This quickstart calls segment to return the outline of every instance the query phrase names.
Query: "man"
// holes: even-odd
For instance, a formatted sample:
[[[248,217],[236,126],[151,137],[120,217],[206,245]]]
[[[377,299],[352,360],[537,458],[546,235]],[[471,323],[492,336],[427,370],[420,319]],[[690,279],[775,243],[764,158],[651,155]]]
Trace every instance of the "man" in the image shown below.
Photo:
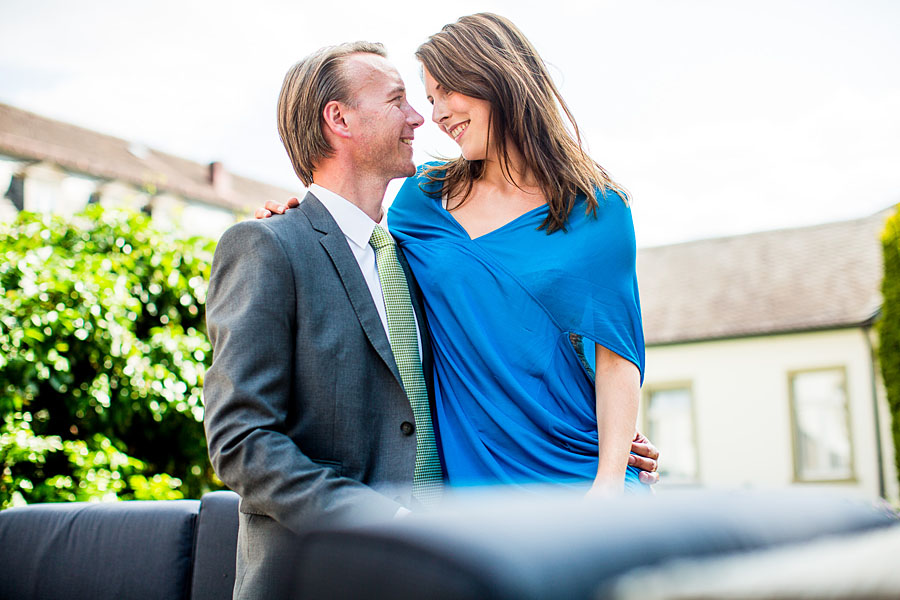
[[[351,522],[392,518],[433,500],[439,494],[442,471],[434,438],[430,340],[420,295],[402,255],[378,223],[383,220],[382,199],[389,180],[415,174],[411,142],[423,119],[407,102],[403,83],[379,44],[353,43],[321,49],[294,66],[285,78],[278,106],[279,131],[296,172],[310,192],[298,208],[277,219],[239,223],[220,239],[212,269],[207,305],[208,327],[215,358],[205,380],[206,428],[211,460],[222,481],[241,496],[235,598],[278,598],[287,588],[297,533],[328,518]]]
[[[385,58],[381,45],[358,43],[322,49],[294,66],[287,74],[279,102],[279,130],[299,178],[313,189],[300,208],[277,220],[240,223],[224,234],[218,245],[212,271],[207,306],[208,331],[214,347],[214,362],[205,380],[206,426],[211,460],[220,478],[241,496],[236,597],[276,597],[289,569],[295,533],[328,518],[356,521],[373,518],[390,518],[417,503],[412,496],[419,432],[432,426],[416,419],[387,333],[387,316],[370,238],[382,215],[381,202],[389,180],[414,174],[411,141],[423,118],[407,103],[401,78]],[[419,324],[415,352],[421,347],[419,374],[431,399],[430,362],[430,344],[419,295],[412,285],[409,301]],[[437,456],[433,434],[429,436],[433,458]],[[408,282],[413,282],[404,262],[400,263]]]

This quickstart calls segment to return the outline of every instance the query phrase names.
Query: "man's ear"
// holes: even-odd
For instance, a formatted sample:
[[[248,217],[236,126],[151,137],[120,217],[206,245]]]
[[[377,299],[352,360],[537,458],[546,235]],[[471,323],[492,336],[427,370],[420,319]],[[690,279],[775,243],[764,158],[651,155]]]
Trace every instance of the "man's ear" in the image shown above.
[[[338,137],[347,138],[351,137],[350,129],[346,119],[346,112],[349,107],[339,101],[331,100],[325,106],[323,112],[323,118],[325,126],[328,130]]]

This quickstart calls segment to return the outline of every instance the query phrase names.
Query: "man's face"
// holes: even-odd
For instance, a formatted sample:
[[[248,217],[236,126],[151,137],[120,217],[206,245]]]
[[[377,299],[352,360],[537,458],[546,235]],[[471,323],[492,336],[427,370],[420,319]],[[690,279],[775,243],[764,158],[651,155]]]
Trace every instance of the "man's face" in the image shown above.
[[[356,106],[349,108],[345,115],[352,135],[352,148],[358,167],[370,174],[387,180],[414,175],[415,169],[412,144],[415,129],[422,125],[424,119],[407,103],[405,86],[397,70],[384,58],[375,54],[360,53],[349,57],[344,65],[351,82]]]

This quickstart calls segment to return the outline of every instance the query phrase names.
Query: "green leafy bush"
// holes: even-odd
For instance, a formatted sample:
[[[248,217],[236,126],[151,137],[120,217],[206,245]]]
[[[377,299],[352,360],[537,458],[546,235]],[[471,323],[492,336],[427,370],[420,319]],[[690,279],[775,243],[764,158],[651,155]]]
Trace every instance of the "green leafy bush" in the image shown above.
[[[211,360],[211,348],[206,335],[203,310],[214,241],[201,238],[182,239],[154,230],[147,215],[92,206],[73,219],[23,213],[10,225],[0,226],[0,451],[0,507],[33,502],[108,499],[164,499],[194,497],[220,486],[208,462],[202,425],[201,380]]]
[[[879,340],[879,360],[886,389],[892,420],[892,430],[895,453],[895,463],[900,471],[900,211],[888,219],[882,237],[884,264],[884,277],[882,283],[882,294],[883,300],[881,317],[878,324]]]

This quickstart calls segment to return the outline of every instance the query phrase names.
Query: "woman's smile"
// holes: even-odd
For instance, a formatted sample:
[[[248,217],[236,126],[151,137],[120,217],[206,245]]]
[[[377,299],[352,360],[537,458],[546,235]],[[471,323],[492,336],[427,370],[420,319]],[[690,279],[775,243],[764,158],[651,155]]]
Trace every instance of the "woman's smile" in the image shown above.
[[[458,142],[461,136],[471,122],[467,120],[452,127],[448,129],[448,133],[454,140]]]

